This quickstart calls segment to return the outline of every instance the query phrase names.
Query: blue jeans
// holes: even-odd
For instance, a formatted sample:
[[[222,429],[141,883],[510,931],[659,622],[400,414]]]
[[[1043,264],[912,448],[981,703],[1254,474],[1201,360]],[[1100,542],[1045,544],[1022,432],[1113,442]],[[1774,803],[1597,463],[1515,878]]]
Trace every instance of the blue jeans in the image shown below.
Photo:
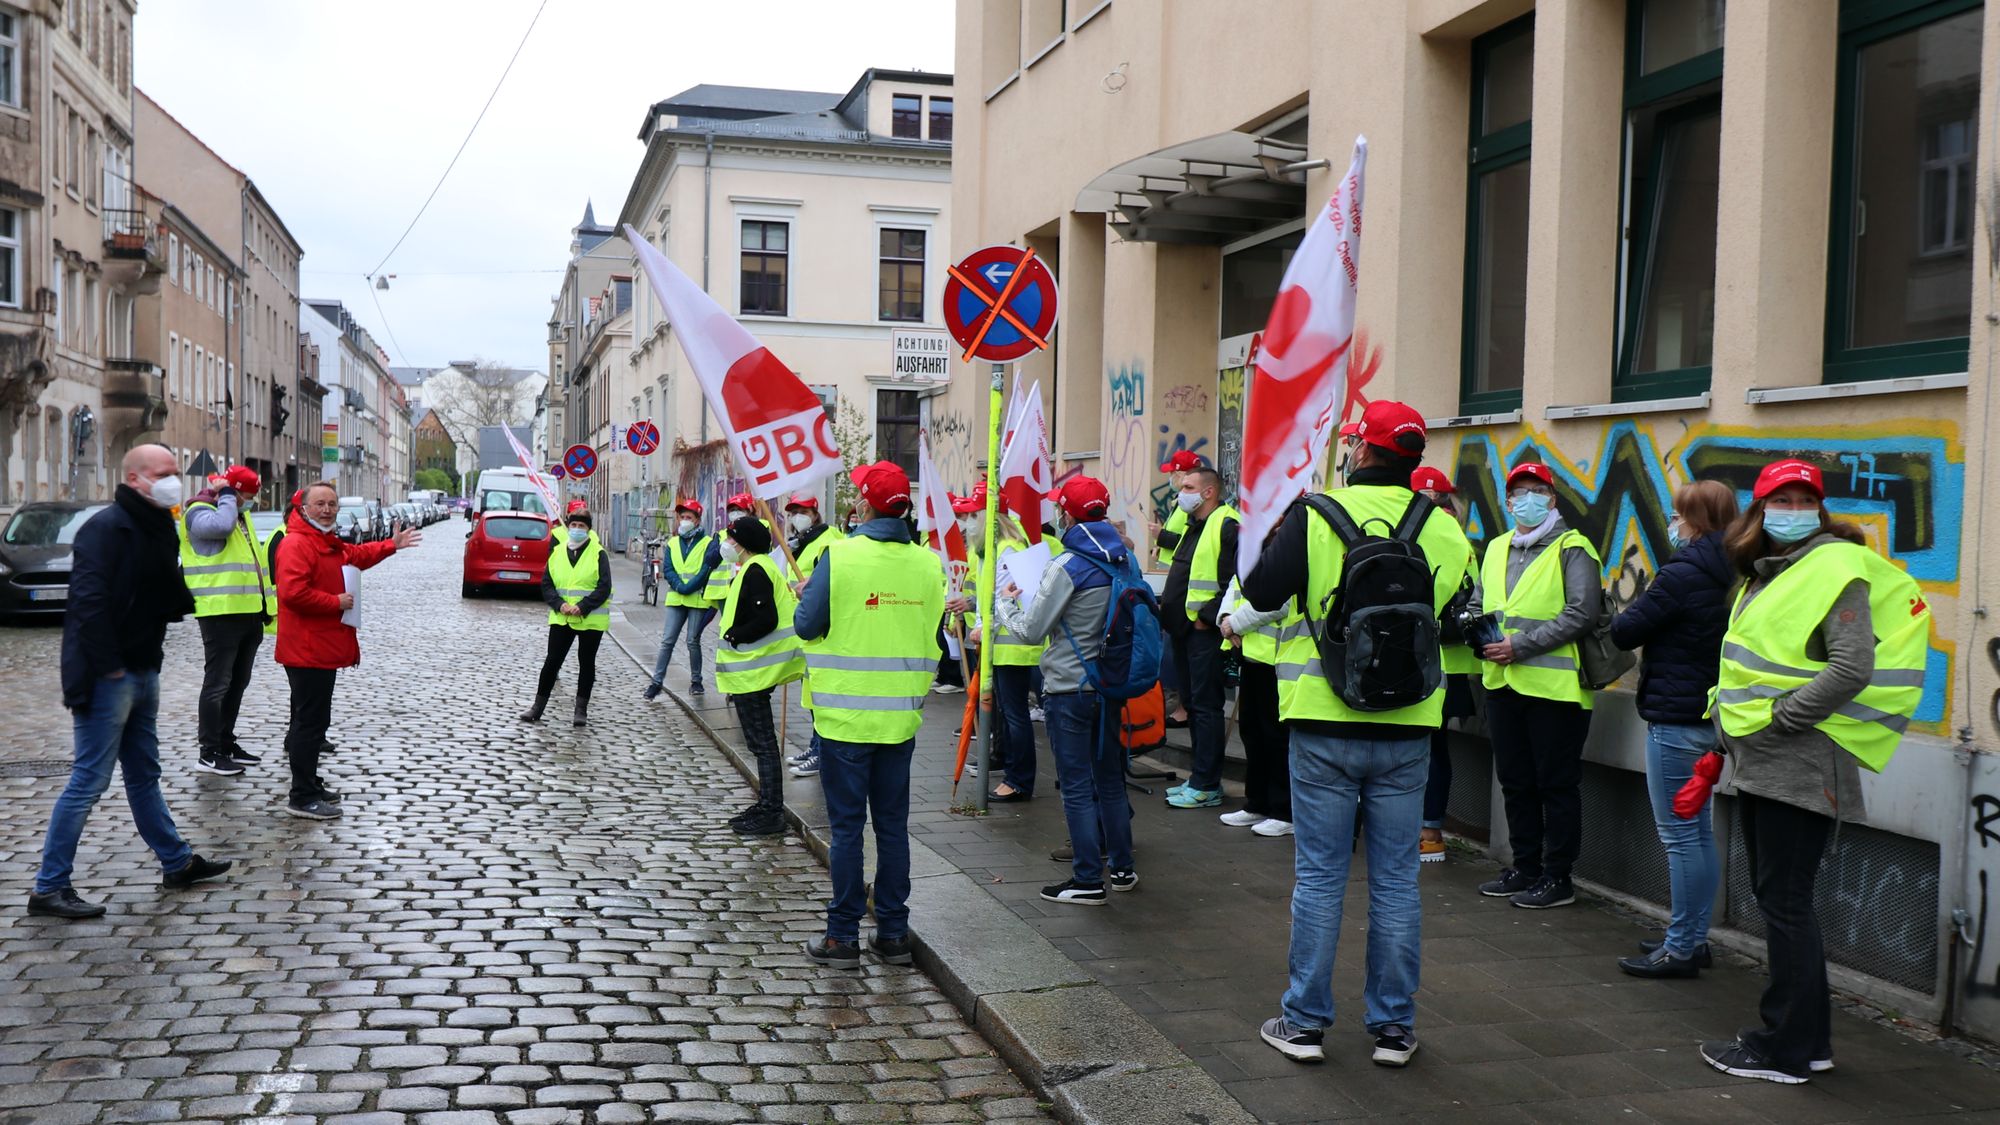
[[[994,665],[994,694],[996,714],[996,742],[1003,781],[1015,790],[1030,794],[1034,791],[1037,771],[1036,746],[1033,727],[1029,715],[1028,697],[1032,666]]]
[[[1292,794],[1296,853],[1288,988],[1282,1000],[1282,1014],[1293,1027],[1318,1030],[1331,1025],[1334,1016],[1331,983],[1352,856],[1357,808],[1362,815],[1366,837],[1369,892],[1363,1022],[1371,1033],[1393,1024],[1412,1028],[1420,976],[1419,832],[1429,761],[1429,730],[1412,727],[1414,738],[1395,741],[1350,740],[1294,729],[1291,736]]]
[[[1658,834],[1668,856],[1672,904],[1670,921],[1664,937],[1667,950],[1676,956],[1689,957],[1700,943],[1707,942],[1713,903],[1719,887],[1720,865],[1711,823],[1712,799],[1693,819],[1681,819],[1672,810],[1673,798],[1690,778],[1695,761],[1716,747],[1718,737],[1711,723],[1678,724],[1650,723],[1647,741],[1647,782]]]
[[[829,864],[833,895],[827,909],[827,936],[842,941],[858,941],[860,921],[867,908],[868,891],[863,869],[863,827],[872,816],[878,850],[873,895],[878,937],[885,940],[901,939],[908,931],[910,880],[910,844],[909,840],[910,772],[915,739],[892,745],[860,744],[822,738],[820,774],[831,832]]]
[[[700,686],[703,664],[701,636],[716,611],[713,607],[669,606],[664,607],[663,633],[651,679],[653,685],[662,685],[675,646],[686,629],[691,685]],[[692,629],[686,628],[691,623]]]
[[[1081,691],[1045,695],[1046,726],[1057,768],[1066,824],[1074,852],[1074,878],[1079,883],[1101,885],[1104,880],[1104,853],[1108,853],[1111,870],[1134,870],[1130,824],[1131,807],[1124,788],[1125,749],[1114,734],[1108,733],[1105,712],[1115,716],[1118,709],[1101,707],[1097,693]]]
[[[122,771],[127,798],[138,833],[159,857],[164,872],[176,871],[190,863],[194,852],[178,833],[160,790],[160,764],[156,722],[159,698],[159,672],[128,671],[118,679],[99,679],[93,686],[89,707],[72,712],[74,759],[70,781],[54,805],[35,888],[36,894],[45,894],[70,886],[75,853],[88,814],[110,783],[114,759]]]

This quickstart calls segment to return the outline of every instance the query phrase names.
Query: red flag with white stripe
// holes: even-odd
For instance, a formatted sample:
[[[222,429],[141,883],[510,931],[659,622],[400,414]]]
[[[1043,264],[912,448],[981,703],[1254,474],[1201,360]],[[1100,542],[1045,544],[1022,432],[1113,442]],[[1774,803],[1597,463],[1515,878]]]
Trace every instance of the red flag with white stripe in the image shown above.
[[[1047,494],[1054,488],[1049,447],[1048,429],[1042,403],[1040,387],[1037,380],[1023,397],[1012,437],[1007,442],[998,473],[1002,504],[1021,523],[1023,532],[1031,544],[1041,542],[1041,526],[1049,516],[1045,509]]]
[[[950,595],[959,596],[963,591],[968,565],[967,547],[951,507],[949,494],[930,452],[927,434],[919,431],[919,474],[916,524],[927,545],[938,554],[947,575]]]

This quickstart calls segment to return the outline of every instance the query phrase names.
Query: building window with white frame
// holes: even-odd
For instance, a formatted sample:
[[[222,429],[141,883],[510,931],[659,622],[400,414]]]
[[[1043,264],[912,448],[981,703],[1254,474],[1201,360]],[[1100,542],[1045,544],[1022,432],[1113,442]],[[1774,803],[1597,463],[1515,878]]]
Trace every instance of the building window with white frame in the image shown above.
[[[18,209],[0,207],[0,306],[19,309],[22,304],[21,249],[23,230],[23,215]]]
[[[741,260],[740,313],[787,316],[788,289],[789,224],[781,221],[744,220],[741,232]]]
[[[22,107],[21,42],[21,19],[16,9],[0,7],[0,104],[16,108]]]
[[[926,231],[919,229],[882,228],[879,232],[878,291],[878,317],[890,321],[919,322],[923,320],[924,304]]]
[[[183,372],[180,360],[180,347],[178,334],[170,332],[167,353],[168,370],[167,379],[172,397],[177,401],[185,397],[185,391],[182,384]]]
[[[53,325],[56,341],[60,344],[64,339],[64,318],[63,299],[65,280],[65,271],[61,256],[55,256],[52,260],[51,287],[55,302],[53,313]]]

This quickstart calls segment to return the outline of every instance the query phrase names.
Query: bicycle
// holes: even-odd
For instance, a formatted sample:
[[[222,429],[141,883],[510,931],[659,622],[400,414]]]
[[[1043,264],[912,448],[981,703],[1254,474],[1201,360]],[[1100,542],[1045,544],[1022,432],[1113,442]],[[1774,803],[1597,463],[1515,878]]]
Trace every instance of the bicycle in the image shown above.
[[[662,539],[655,537],[642,538],[641,582],[642,586],[642,603],[658,606],[660,599],[660,570],[662,558]]]

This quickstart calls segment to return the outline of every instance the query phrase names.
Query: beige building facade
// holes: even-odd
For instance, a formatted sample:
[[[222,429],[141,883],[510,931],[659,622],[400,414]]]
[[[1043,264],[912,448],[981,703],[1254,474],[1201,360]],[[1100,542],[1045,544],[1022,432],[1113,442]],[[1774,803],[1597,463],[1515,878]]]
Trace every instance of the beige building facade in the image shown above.
[[[1984,925],[1996,767],[1994,624],[1978,609],[2000,593],[1983,568],[1995,471],[1982,455],[1993,388],[1991,197],[1997,154],[1977,140],[1994,115],[2000,12],[1975,2],[1670,3],[1665,0],[1268,0],[1191,3],[959,0],[954,259],[988,242],[1027,243],[1056,266],[1065,304],[1052,354],[1022,364],[1052,402],[1059,474],[1078,470],[1107,480],[1117,520],[1137,539],[1170,502],[1158,463],[1191,448],[1232,474],[1239,461],[1246,369],[1292,251],[1365,133],[1369,142],[1358,320],[1345,417],[1376,397],[1408,400],[1432,420],[1429,463],[1446,469],[1471,505],[1475,540],[1502,531],[1505,469],[1528,459],[1554,467],[1563,508],[1599,547],[1614,602],[1634,598],[1666,553],[1672,489],[1692,479],[1720,478],[1745,494],[1762,463],[1798,454],[1822,465],[1832,507],[1919,581],[1936,617],[1924,702],[1894,764],[1868,781],[1866,824],[1845,827],[1839,873],[1820,892],[1840,981],[1910,1011],[2000,1030],[2000,957],[1950,942],[1955,919]],[[1662,893],[1639,877],[1656,853],[1643,790],[1643,732],[1628,685],[1605,694],[1587,750],[1583,878],[1652,910]],[[983,458],[986,373],[957,365],[930,429],[948,478],[967,478]],[[1715,917],[1742,949],[1762,950],[1739,850]],[[1455,786],[1454,826],[1504,851],[1496,790]],[[1461,773],[1491,776],[1477,722],[1456,743]],[[1737,839],[1726,799],[1718,829]]]

